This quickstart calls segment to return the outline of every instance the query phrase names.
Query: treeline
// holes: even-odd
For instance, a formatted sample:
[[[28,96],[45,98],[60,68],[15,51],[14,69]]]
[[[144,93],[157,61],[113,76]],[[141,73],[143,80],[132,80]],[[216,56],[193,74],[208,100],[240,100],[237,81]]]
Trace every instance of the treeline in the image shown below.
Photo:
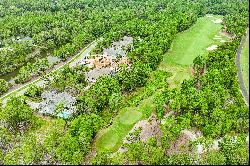
[[[1,8],[12,11],[11,9],[19,11],[16,13],[10,13],[1,18],[0,29],[1,34],[0,37],[1,41],[0,45],[3,49],[0,50],[0,54],[1,68],[0,73],[1,75],[12,71],[23,65],[28,61],[33,58],[32,54],[35,50],[39,53],[34,56],[39,57],[45,52],[52,54],[61,58],[65,59],[78,51],[92,41],[97,38],[105,32],[107,32],[114,24],[124,22],[124,13],[131,13],[133,9],[131,7],[125,10],[111,10],[112,6],[106,5],[107,6],[98,5],[97,7],[93,5],[89,6],[90,1],[61,1],[57,2],[51,1],[32,1],[28,3],[25,1],[15,1],[9,2],[1,1]],[[55,11],[51,11],[50,9],[45,9],[46,7],[51,8],[59,8]],[[32,38],[28,40],[21,40],[26,37]]]
[[[237,36],[233,41],[218,47],[218,49],[210,53],[205,57],[197,57],[194,61],[193,67],[195,70],[194,78],[183,82],[180,90],[175,93],[167,100],[166,104],[169,105],[170,109],[176,111],[178,115],[190,119],[193,126],[199,127],[206,136],[219,137],[231,132],[241,133],[245,133],[248,131],[249,119],[248,120],[249,111],[240,92],[239,83],[237,75],[237,68],[235,63],[236,59],[236,52],[240,44],[241,38],[245,35],[248,24],[248,14],[247,2],[244,1],[244,5],[240,7],[236,3],[224,4],[225,8],[223,8],[223,4],[219,9],[226,10],[225,22],[225,26],[229,27],[229,32]],[[211,7],[211,9],[215,14],[220,12]],[[234,20],[239,20],[236,22],[232,21]]]
[[[154,34],[155,39],[161,37],[161,51],[156,54],[161,54],[167,50],[173,38],[177,31],[185,30],[195,22],[197,18],[196,4],[188,3],[180,9],[176,10],[174,5],[181,6],[183,2],[172,3],[161,2],[157,0],[149,3],[132,1],[130,4],[120,1],[112,2],[90,1],[61,1],[57,2],[49,1],[43,2],[39,1],[30,3],[34,6],[34,11],[26,8],[28,4],[26,1],[17,1],[2,3],[2,8],[11,9],[9,8],[17,9],[18,13],[11,13],[3,17],[0,26],[0,37],[1,41],[0,60],[2,62],[0,65],[0,75],[11,72],[22,66],[25,66],[20,69],[16,83],[22,83],[26,82],[34,75],[39,74],[39,72],[30,68],[30,64],[25,63],[32,59],[46,56],[46,54],[50,54],[64,60],[78,51],[92,41],[103,35],[107,47],[114,41],[118,40],[125,35],[136,37],[141,36],[145,41],[141,44],[141,49],[149,45],[159,41],[153,41],[150,35]],[[154,55],[146,55],[151,57],[148,61],[153,59],[152,63],[160,63],[161,57],[154,58]],[[168,29],[168,33],[164,33],[166,36],[161,36],[162,32]],[[26,37],[31,37],[31,40],[21,40]],[[103,49],[103,44],[98,44],[98,48]],[[157,48],[153,48],[156,50],[151,50],[148,54],[151,52],[158,52]],[[119,10],[113,10],[115,6],[119,6]],[[51,11],[56,5],[57,11]],[[172,17],[165,17],[166,14]],[[158,16],[153,16],[156,12]],[[130,56],[135,58],[135,54]],[[166,21],[170,24],[165,24]]]
[[[219,14],[224,15],[224,23],[228,32],[235,36],[234,40],[221,46],[216,50],[210,53],[205,57],[197,57],[194,61],[193,67],[195,71],[194,78],[184,81],[180,89],[167,89],[159,96],[155,100],[158,105],[156,112],[160,120],[166,112],[174,111],[176,119],[176,124],[170,126],[176,126],[172,129],[166,128],[162,129],[164,133],[162,146],[159,146],[154,139],[148,143],[139,142],[130,144],[126,146],[127,152],[115,154],[108,152],[100,152],[91,162],[91,164],[231,164],[249,164],[249,159],[247,146],[245,141],[246,135],[249,129],[249,110],[246,105],[240,92],[239,84],[237,76],[237,69],[235,65],[236,52],[240,42],[241,38],[245,33],[248,23],[248,12],[247,1],[215,1],[211,2],[207,1],[202,1],[201,9],[203,9],[203,14]],[[188,153],[183,153],[175,155],[167,155],[166,152],[169,148],[168,144],[176,139],[179,130],[192,127],[196,127],[204,133],[205,138],[216,138],[225,137],[219,151],[205,153],[199,160]],[[245,135],[233,143],[229,143],[233,139],[226,134]],[[180,128],[176,127],[180,124]]]
[[[132,62],[131,68],[121,66],[115,76],[110,77],[106,76],[98,79],[96,83],[90,86],[88,90],[83,90],[86,86],[84,74],[85,69],[71,69],[67,67],[54,75],[55,77],[49,83],[52,87],[63,91],[69,88],[76,90],[78,113],[68,121],[59,120],[55,127],[44,141],[38,141],[36,136],[27,135],[28,131],[39,126],[35,120],[29,121],[32,112],[22,100],[14,98],[7,103],[6,107],[1,109],[1,120],[2,124],[0,132],[5,134],[0,135],[0,139],[6,144],[0,145],[0,164],[37,164],[47,160],[49,164],[81,164],[85,156],[89,153],[92,140],[100,128],[108,125],[112,117],[121,106],[124,94],[128,94],[137,88],[145,85],[151,72],[156,69],[162,59],[162,55],[169,49],[172,41],[177,33],[189,28],[194,23],[198,17],[214,10],[213,6],[222,3],[215,1],[213,5],[206,6],[208,2],[204,0],[188,1],[172,0],[168,1],[156,0],[130,1],[118,0],[114,1],[106,0],[86,0],[76,3],[67,1],[49,2],[33,1],[34,14],[40,14],[34,18],[41,19],[41,25],[36,28],[23,31],[24,36],[32,36],[35,44],[45,50],[56,50],[61,58],[69,56],[64,51],[57,51],[61,48],[66,48],[79,50],[82,46],[99,37],[104,36],[104,42],[98,44],[98,48],[101,53],[103,47],[109,46],[113,40],[118,40],[124,36],[141,37],[141,42],[134,40],[134,50],[129,52],[128,56]],[[234,64],[235,51],[241,36],[239,33],[235,41],[221,47],[216,51],[209,54],[207,59],[197,58],[195,62],[196,75],[194,79],[185,81],[180,89],[169,92],[168,88],[160,103],[166,104],[179,115],[176,124],[189,125],[183,122],[191,121],[190,126],[198,126],[206,135],[214,137],[224,135],[230,131],[245,132],[247,124],[247,110],[240,95],[238,83],[236,76],[236,68]],[[18,10],[6,14],[2,21],[8,25],[0,26],[5,33],[1,38],[5,46],[11,34],[17,35],[21,30],[17,27],[36,27],[24,21],[13,21],[13,26],[6,18],[29,18],[33,13],[28,11],[21,15]],[[165,156],[164,149],[159,149],[153,141],[150,146],[155,153],[140,153],[141,157],[152,160],[145,160],[145,164],[151,163],[155,164],[168,163],[172,164],[183,163],[189,163],[190,158],[186,155],[174,158],[169,162],[160,157]],[[125,160],[120,160],[119,163],[131,159],[133,163],[140,164],[139,156],[134,153],[145,151],[148,145],[143,144],[133,145],[125,156]],[[235,12],[245,12],[246,6],[238,7],[236,2],[227,0],[228,5],[225,11],[231,6],[238,8]],[[100,164],[109,161],[106,155],[100,154],[93,163]],[[27,5],[26,1],[12,1],[21,12]],[[231,27],[231,32],[242,32],[246,22]],[[160,118],[164,114],[164,109],[160,109],[162,105],[156,110]],[[16,106],[18,111],[4,115]],[[238,14],[239,20],[245,20],[245,15]],[[226,16],[228,24],[233,22],[230,17]],[[20,130],[19,126],[26,123],[24,130]],[[13,133],[11,125],[18,131]],[[5,8],[10,9],[9,1]],[[240,121],[233,119],[234,114]],[[79,46],[73,47],[75,41]],[[21,22],[27,26],[20,26]],[[151,159],[152,154],[157,154]],[[35,7],[41,5],[41,9]],[[54,10],[53,5],[58,7]],[[243,126],[239,128],[236,124]],[[227,14],[232,14],[229,10]]]
[[[176,5],[172,2],[150,1],[133,1],[130,3],[122,1],[93,2],[97,6],[93,12],[86,14],[81,14],[80,10],[76,10],[78,17],[74,16],[75,19],[84,19],[88,16],[92,19],[87,21],[90,26],[76,24],[76,27],[85,29],[87,33],[82,33],[76,32],[78,36],[70,35],[71,38],[79,42],[78,38],[87,39],[86,34],[93,34],[91,38],[98,38],[103,32],[103,26],[110,31],[102,37],[108,40],[112,38],[118,40],[125,35],[131,36],[135,38],[139,36],[143,39],[143,42],[135,42],[135,49],[131,51],[129,56],[133,63],[132,67],[129,69],[125,66],[121,67],[118,72],[114,77],[102,77],[86,91],[82,91],[85,85],[84,75],[78,73],[79,69],[72,69],[66,68],[62,71],[55,74],[53,79],[49,83],[51,86],[60,90],[66,90],[66,88],[76,88],[78,97],[77,104],[79,112],[75,116],[73,121],[70,120],[70,125],[66,125],[66,135],[59,134],[60,130],[51,132],[56,136],[50,139],[50,146],[46,144],[42,144],[32,145],[35,146],[23,155],[35,154],[39,157],[34,156],[31,160],[17,159],[21,154],[16,152],[22,150],[22,144],[16,149],[13,147],[7,150],[2,150],[2,159],[3,163],[12,163],[8,156],[14,156],[14,163],[24,162],[27,163],[41,163],[42,155],[49,153],[50,158],[49,163],[56,163],[54,162],[69,164],[80,164],[84,156],[89,153],[91,142],[96,133],[100,128],[107,125],[115,112],[120,106],[123,97],[123,93],[128,93],[141,86],[145,85],[150,72],[157,67],[162,58],[162,54],[169,49],[172,41],[178,31],[185,30],[195,22],[197,17],[195,13],[196,6],[190,3],[183,6],[184,0],[181,4],[179,0]],[[46,31],[32,36],[36,45],[40,45],[38,41],[46,42],[50,40],[40,40],[38,36],[57,36],[50,34]],[[71,14],[67,12],[67,16],[57,12],[55,13],[52,22],[56,22],[57,15],[61,14],[60,21],[66,24],[65,19],[70,20]],[[71,127],[74,121],[80,122],[76,126],[84,126],[78,131],[71,131]],[[94,114],[105,121],[101,123],[90,117]],[[85,126],[81,117],[85,116],[91,126]],[[100,127],[96,127],[92,135],[90,129],[95,126],[93,124],[100,124]],[[4,114],[6,107],[12,103],[10,101],[2,111]],[[47,151],[41,149],[52,147],[54,148]],[[59,35],[65,31],[57,29]],[[23,141],[15,141],[25,145]],[[40,20],[47,20],[45,16]],[[101,20],[101,18],[104,18],[110,21]],[[94,20],[96,18],[100,19],[100,21]],[[117,6],[117,10],[112,10]],[[93,23],[93,27],[89,22]],[[72,22],[71,26],[75,25]],[[42,45],[47,47],[47,44]]]
[[[138,134],[139,130],[135,131],[130,134],[132,138],[133,142],[129,144],[123,144],[122,146],[125,150],[122,152],[113,153],[108,151],[99,152],[95,157],[90,160],[88,164],[97,165],[238,165],[236,164],[246,165],[249,163],[248,146],[246,139],[246,134],[242,134],[236,137],[229,135],[225,135],[218,144],[218,150],[213,149],[209,146],[212,143],[210,138],[204,141],[199,145],[203,145],[203,153],[198,155],[197,150],[197,142],[193,142],[178,148],[175,150],[169,148],[174,146],[174,143],[181,133],[180,132],[184,129],[190,128],[190,121],[186,120],[181,121],[181,123],[175,115],[172,115],[164,119],[166,124],[161,124],[161,130],[163,131],[163,135],[160,139],[156,137],[152,137],[145,142],[141,140]],[[177,140],[180,141],[186,141],[184,140]]]
[[[174,93],[168,98],[166,103],[169,107],[169,109],[175,111],[180,117],[187,118],[191,121],[192,126],[196,126],[203,132],[205,136],[215,137],[213,138],[219,137],[231,132],[242,133],[242,132],[246,133],[248,130],[248,120],[249,111],[240,92],[238,79],[237,76],[237,70],[235,62],[236,53],[239,43],[239,39],[230,43],[223,45],[213,52],[208,54],[208,56],[204,59],[199,57],[195,59],[196,71],[194,78],[183,82],[180,89]],[[205,74],[203,71],[205,67]]]
[[[63,163],[78,164],[82,162],[84,156],[89,153],[92,140],[97,131],[103,126],[103,120],[97,114],[82,115],[78,116],[77,119],[72,120],[68,126],[66,125],[66,121],[59,119],[54,120],[52,127],[47,135],[43,135],[37,136],[30,131],[39,129],[42,123],[47,123],[46,121],[42,120],[35,116],[33,111],[25,102],[24,98],[12,98],[7,104],[5,108],[0,110],[1,123],[0,132],[0,163],[14,165],[23,163],[30,164],[34,163],[47,164],[56,164]]]
[[[164,119],[169,122],[162,126],[163,135],[160,147],[154,138],[146,143],[140,141],[126,145],[127,151],[122,153],[101,152],[89,163],[94,164],[168,164],[172,165],[179,164],[216,164],[220,165],[249,164],[248,148],[245,139],[249,124],[249,110],[246,106],[240,92],[235,63],[236,52],[242,36],[243,36],[248,25],[248,14],[247,1],[240,1],[236,2],[230,1],[207,1],[203,9],[208,13],[219,14],[225,15],[225,24],[228,32],[237,36],[234,41],[223,45],[213,52],[209,53],[207,57],[197,57],[194,61],[193,67],[195,70],[194,78],[184,81],[180,89],[167,89],[155,99],[158,106],[156,111],[159,119]],[[165,153],[169,150],[169,143],[175,140],[181,130],[192,127],[198,127],[202,132],[206,138],[212,137],[213,138],[225,137],[219,145],[220,150],[216,151],[209,151],[199,157],[193,154],[182,152],[179,154],[169,154]],[[166,119],[162,116],[170,111],[174,111],[175,120]],[[234,141],[232,137],[226,134],[239,133],[238,141]],[[239,7],[238,4],[244,4]]]

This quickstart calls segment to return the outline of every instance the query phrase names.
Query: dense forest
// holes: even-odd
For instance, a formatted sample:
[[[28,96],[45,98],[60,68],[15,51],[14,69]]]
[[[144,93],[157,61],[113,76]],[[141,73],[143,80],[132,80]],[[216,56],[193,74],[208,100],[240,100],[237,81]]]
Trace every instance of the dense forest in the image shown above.
[[[236,0],[135,0],[30,0],[0,0],[0,76],[18,70],[16,81],[12,83],[0,78],[0,95],[6,93],[9,89],[17,84],[28,82],[35,76],[42,76],[47,80],[45,88],[30,86],[23,96],[10,98],[5,105],[0,103],[0,164],[131,164],[175,164],[249,164],[249,151],[245,139],[249,129],[249,109],[246,105],[240,91],[235,61],[237,49],[248,25],[248,1]],[[233,40],[222,45],[204,57],[198,56],[193,61],[194,76],[188,80],[183,81],[180,88],[170,88],[165,80],[170,74],[165,72],[159,72],[153,75],[154,81],[151,80],[152,75],[158,67],[165,53],[169,50],[176,35],[190,28],[199,19],[207,14],[222,15],[224,20],[223,25],[228,33],[234,36]],[[157,84],[163,89],[162,93],[153,99],[157,107],[155,111],[158,120],[167,121],[161,127],[163,134],[158,145],[155,137],[145,143],[135,136],[134,143],[124,145],[128,150],[124,153],[102,151],[91,157],[94,139],[99,131],[111,125],[119,110],[129,105],[136,105],[141,99],[133,96],[138,89]],[[67,64],[63,69],[45,76],[45,71],[53,67],[56,63],[49,64],[47,57],[51,55],[60,59],[57,63],[65,61],[79,52],[90,43],[98,40],[97,45],[92,53],[98,54],[102,53],[104,48],[110,47],[113,41],[119,41],[124,35],[133,37],[133,49],[128,49],[128,57],[131,65],[120,65],[116,73],[111,76],[102,76],[93,84],[89,84],[85,78],[85,72],[89,71],[84,65],[70,68]],[[77,111],[68,119],[51,116],[44,116],[44,119],[27,104],[27,100],[38,101],[42,100],[41,93],[47,90],[56,90],[60,92],[67,92],[76,98]],[[197,160],[191,153],[169,154],[170,142],[176,140],[182,129],[197,127],[207,140],[219,138],[223,138],[219,151],[208,151]],[[50,131],[45,129],[46,137],[41,131],[40,127],[47,123],[45,119],[50,119]],[[57,113],[64,109],[64,104],[58,104],[56,108]],[[174,111],[174,115],[168,118],[164,117],[170,111]],[[237,135],[238,143],[231,140],[232,135]],[[153,90],[148,90],[142,98],[150,94]]]

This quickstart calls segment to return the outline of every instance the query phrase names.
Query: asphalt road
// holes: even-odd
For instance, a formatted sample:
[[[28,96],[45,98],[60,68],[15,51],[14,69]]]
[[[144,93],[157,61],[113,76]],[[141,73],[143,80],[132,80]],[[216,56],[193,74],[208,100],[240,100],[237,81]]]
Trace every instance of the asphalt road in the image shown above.
[[[78,54],[73,57],[62,63],[60,63],[53,68],[54,69],[45,75],[48,75],[56,71],[68,64],[69,64],[70,67],[77,65],[76,61],[77,62],[82,58],[85,56],[88,56],[91,50],[96,46],[97,42],[95,41],[86,46],[79,54]],[[20,96],[20,95],[24,94],[27,89],[29,85],[34,84],[38,85],[39,86],[44,86],[42,85],[46,82],[42,79],[42,76],[40,76],[36,78],[35,79],[28,82],[17,88],[11,90],[7,93],[0,97],[0,100],[3,100],[4,104],[5,103],[7,99],[11,94],[16,92],[16,96]]]
[[[237,73],[240,85],[240,89],[243,96],[247,105],[248,107],[249,105],[249,94],[247,90],[246,89],[243,78],[243,74],[242,73],[240,61],[242,52],[243,46],[246,41],[247,36],[249,35],[249,30],[248,28],[246,35],[242,37],[242,39],[239,47],[238,48],[236,55],[236,61],[237,69]]]

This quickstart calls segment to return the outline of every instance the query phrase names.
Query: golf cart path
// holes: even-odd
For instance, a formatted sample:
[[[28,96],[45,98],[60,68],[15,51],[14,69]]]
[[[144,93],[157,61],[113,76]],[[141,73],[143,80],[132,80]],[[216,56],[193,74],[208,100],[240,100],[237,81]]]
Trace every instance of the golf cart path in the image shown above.
[[[246,35],[242,37],[242,39],[239,47],[238,48],[236,55],[236,61],[237,69],[237,73],[240,85],[240,89],[243,96],[245,100],[245,104],[246,103],[248,107],[249,105],[249,95],[248,91],[247,91],[244,83],[241,65],[240,61],[242,52],[243,46],[246,41],[246,39],[249,34],[249,29],[247,29]]]

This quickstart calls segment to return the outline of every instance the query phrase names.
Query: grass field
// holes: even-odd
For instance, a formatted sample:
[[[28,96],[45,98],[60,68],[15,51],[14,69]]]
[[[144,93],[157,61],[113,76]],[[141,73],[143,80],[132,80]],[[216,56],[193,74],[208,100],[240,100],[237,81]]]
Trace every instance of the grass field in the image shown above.
[[[216,35],[221,36],[222,40],[228,41],[228,38],[219,34],[220,29],[221,31],[222,25],[220,24],[215,24],[212,20],[218,19],[222,19],[222,16],[215,15],[211,18],[205,17],[199,18],[193,26],[187,30],[177,35],[172,44],[170,49],[163,58],[163,60],[160,65],[158,69],[164,70],[173,74],[173,76],[168,79],[169,86],[174,88],[179,87],[183,80],[191,78],[191,70],[190,66],[193,62],[194,58],[200,55],[203,56],[207,55],[208,51],[205,49],[212,45],[221,45],[222,43],[218,40],[214,39]]]
[[[203,55],[207,52],[206,48],[213,44],[217,45],[221,43],[220,42],[219,40],[214,40],[215,35],[218,35],[218,31],[222,28],[222,24],[216,24],[211,21],[217,18],[222,18],[219,16],[215,16],[211,18],[205,17],[199,18],[196,23],[196,24],[186,31],[183,32],[177,35],[176,39],[174,40],[170,49],[166,55],[163,60],[163,62],[167,63],[171,63],[181,65],[191,65],[193,61],[193,59],[199,55]],[[225,40],[225,37],[221,38]]]
[[[217,18],[222,18],[219,16],[215,16],[211,18],[207,17],[199,18],[196,24],[189,29],[177,35],[176,39],[174,40],[170,50],[164,56],[163,60],[160,65],[158,70],[163,70],[172,73],[172,76],[166,78],[170,88],[179,87],[184,79],[187,79],[191,77],[191,71],[189,66],[191,65],[194,58],[199,55],[205,55],[209,52],[205,49],[212,45],[217,45],[221,44],[220,41],[213,39],[216,35],[220,35],[219,32],[222,27],[222,24],[216,24],[211,21]],[[121,110],[120,111],[111,126],[99,132],[95,140],[94,147],[97,151],[106,150],[115,151],[119,148],[122,143],[123,139],[133,127],[135,123],[150,116],[150,115],[154,110],[155,107],[153,99],[156,94],[160,93],[160,89],[155,89],[153,93],[149,97],[142,100],[138,103],[140,104],[135,107],[127,107]],[[220,37],[224,40],[227,40],[226,37]],[[140,92],[136,94],[143,96]],[[142,90],[141,93],[145,93]]]
[[[183,80],[188,79],[191,77],[191,68],[184,66],[171,64],[171,63],[162,62],[159,67],[159,69],[172,73],[172,76],[167,79],[168,85],[169,83],[170,88],[176,88],[180,87],[181,84]]]
[[[158,92],[159,93],[155,93],[151,96],[141,101],[139,105],[136,107],[127,107],[123,109],[119,112],[119,114],[115,119],[113,124],[108,128],[101,131],[97,137],[95,147],[97,151],[106,150],[114,151],[118,150],[122,143],[123,139],[133,127],[135,123],[150,116],[155,107],[154,101],[153,100],[156,94],[160,93]]]
[[[155,109],[156,106],[154,102],[154,98],[159,94],[160,94],[164,86],[166,86],[166,79],[171,76],[164,71],[160,70],[156,70],[156,71],[152,73],[148,82],[147,85],[139,89],[129,96],[129,99],[126,100],[127,107],[120,110],[118,114],[115,118],[111,126],[99,132],[96,137],[94,141],[94,148],[98,151],[106,150],[113,151],[117,151],[122,144],[123,139],[138,121],[149,117]]]
[[[245,86],[248,92],[249,92],[249,36],[248,36],[245,43],[244,42],[241,58],[241,64],[243,76]]]

